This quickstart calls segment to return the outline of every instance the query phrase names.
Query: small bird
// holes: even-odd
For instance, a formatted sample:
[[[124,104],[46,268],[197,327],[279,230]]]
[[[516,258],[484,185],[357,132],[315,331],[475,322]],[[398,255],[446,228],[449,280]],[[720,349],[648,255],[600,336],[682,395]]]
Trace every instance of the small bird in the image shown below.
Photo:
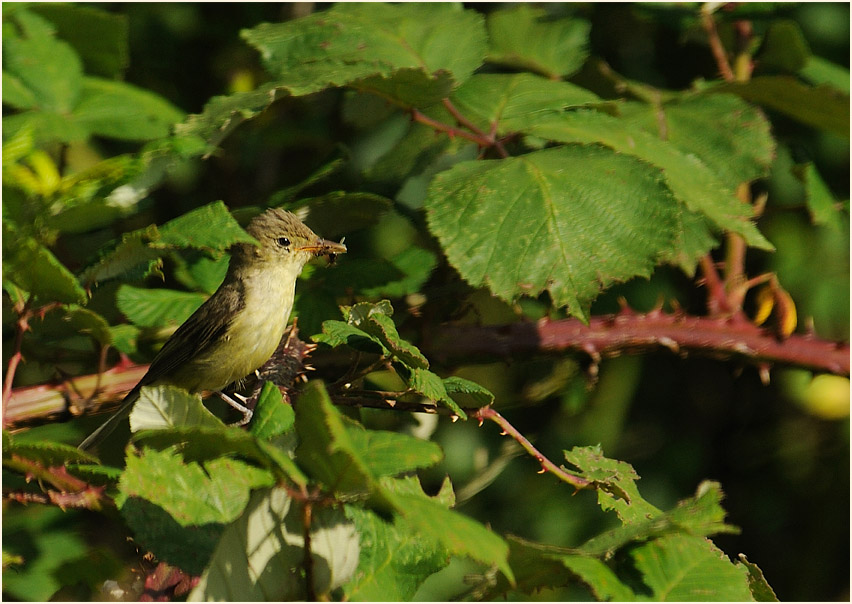
[[[343,244],[322,239],[290,212],[273,207],[251,220],[245,230],[261,244],[239,243],[232,245],[228,271],[218,290],[188,318],[165,343],[138,384],[130,391],[115,414],[83,441],[78,447],[83,450],[91,449],[109,435],[122,420],[129,416],[143,386],[171,384],[195,393],[207,390],[216,392],[234,407],[249,412],[221,392],[228,385],[247,376],[264,364],[278,347],[293,307],[296,281],[307,261],[312,257],[324,255],[331,257],[348,251]],[[251,417],[247,414],[244,423]]]

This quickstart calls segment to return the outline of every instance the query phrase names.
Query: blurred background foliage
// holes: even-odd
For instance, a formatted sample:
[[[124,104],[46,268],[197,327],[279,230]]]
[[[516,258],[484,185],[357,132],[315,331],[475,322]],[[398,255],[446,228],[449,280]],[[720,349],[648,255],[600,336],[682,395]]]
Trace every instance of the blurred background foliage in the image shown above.
[[[756,368],[663,353],[605,360],[593,389],[580,363],[572,359],[533,359],[464,366],[456,374],[478,381],[495,393],[499,410],[546,454],[557,461],[563,449],[600,442],[607,456],[630,462],[642,477],[641,491],[654,505],[667,510],[706,478],[722,482],[730,522],[743,528],[742,533],[714,539],[731,557],[743,551],[762,569],[781,600],[849,600],[849,382],[792,369],[773,369],[768,387],[761,384]],[[233,133],[213,157],[191,159],[171,168],[165,183],[143,202],[143,211],[96,232],[63,235],[55,248],[60,259],[74,271],[84,268],[96,250],[118,233],[165,221],[219,198],[232,209],[262,203],[275,193],[300,182],[335,157],[348,157],[347,169],[335,177],[337,189],[369,190],[398,200],[377,225],[346,238],[351,250],[390,260],[426,237],[416,210],[425,194],[426,179],[398,183],[390,166],[376,160],[404,133],[408,123],[381,104],[331,89],[305,98],[286,98]],[[839,229],[812,225],[805,207],[805,187],[792,168],[812,161],[836,199],[849,199],[849,139],[813,129],[768,111],[779,146],[771,177],[765,184],[770,197],[760,228],[778,249],[774,254],[750,251],[748,272],[775,271],[796,302],[801,324],[811,318],[819,336],[847,340],[849,332],[849,206]],[[240,39],[239,30],[266,21],[281,21],[317,8],[311,4],[243,3],[105,3],[96,6],[121,17],[128,27],[130,51],[124,80],[160,94],[186,113],[198,113],[211,96],[253,89],[264,77],[257,54]],[[520,453],[493,430],[462,422],[418,426],[443,447],[447,459],[423,477],[434,490],[448,473],[462,501],[459,509],[505,532],[556,545],[572,546],[604,529],[591,491],[568,497],[571,487],[536,473],[536,461]],[[582,17],[592,22],[590,56],[602,58],[620,75],[661,88],[685,88],[698,79],[716,79],[716,67],[699,27],[648,5],[583,3],[542,5],[552,14]],[[87,598],[85,574],[114,567],[113,551],[134,552],[102,529],[103,516],[30,509],[39,520],[4,527],[5,539],[24,539],[54,553],[37,572],[80,573],[80,591],[59,591],[57,599]],[[798,24],[814,54],[849,68],[849,5],[845,3],[768,4],[766,10]],[[421,321],[466,317],[487,323],[514,322],[517,310],[460,283],[442,261],[421,292],[442,314]],[[641,311],[651,309],[661,296],[696,314],[704,313],[704,292],[676,270],[660,268],[650,280],[636,280],[611,289],[596,302],[592,313],[616,312],[620,295]],[[24,350],[28,362],[17,371],[19,385],[41,383],[52,377],[58,360],[70,375],[96,370],[89,343],[75,353],[63,339],[63,351]],[[83,170],[101,158],[138,149],[135,144],[100,137],[68,147],[67,170]],[[459,594],[468,563],[456,561],[421,588],[420,599],[447,599]],[[360,415],[369,427],[396,428],[405,423],[438,421],[367,410]],[[72,533],[88,521],[101,559],[84,563]],[[529,316],[541,316],[546,307],[532,299],[521,306]],[[67,527],[49,533],[56,543],[40,543],[39,526]],[[541,592],[541,600],[570,599],[571,592]],[[4,306],[4,365],[8,358],[7,310]],[[469,6],[486,14],[496,7],[486,3]],[[45,593],[16,593],[19,598],[37,599]],[[3,584],[15,580],[7,570]]]

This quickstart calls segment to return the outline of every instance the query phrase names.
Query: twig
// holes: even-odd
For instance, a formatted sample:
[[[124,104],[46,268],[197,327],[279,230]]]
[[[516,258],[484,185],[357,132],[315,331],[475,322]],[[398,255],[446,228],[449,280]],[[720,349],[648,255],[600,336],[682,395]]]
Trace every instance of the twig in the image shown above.
[[[715,59],[720,73],[724,80],[729,81],[734,81],[734,74],[727,58],[726,52],[720,40],[716,24],[711,12],[704,7],[701,12],[701,17],[702,25],[707,35],[711,50]]]
[[[473,133],[463,129],[456,128],[427,116],[415,108],[411,109],[412,118],[416,121],[432,128],[437,131],[445,132],[451,137],[458,136],[471,141],[482,147],[488,148],[494,146],[495,141],[486,136]]]
[[[459,125],[466,128],[475,134],[482,137],[487,140],[491,140],[493,146],[501,157],[505,158],[509,156],[501,141],[496,139],[497,123],[491,124],[490,132],[487,134],[480,129],[462,114],[455,106],[449,98],[445,98],[441,101],[445,107],[456,120]]]
[[[563,481],[573,486],[578,490],[590,487],[593,483],[579,476],[569,473],[555,464],[534,447],[531,442],[494,409],[489,406],[480,409],[475,413],[470,415],[475,419],[482,420],[488,419],[498,424],[506,435],[510,436],[515,440],[531,455],[540,463],[542,468],[540,473],[549,472],[553,474]]]
[[[22,352],[23,334],[30,329],[29,320],[36,316],[44,317],[46,313],[62,305],[57,302],[53,302],[36,309],[29,308],[33,299],[31,295],[24,304],[16,304],[14,309],[18,316],[16,323],[16,331],[14,349],[7,366],[7,370],[4,382],[2,402],[3,426],[7,426],[7,410],[12,392],[12,388],[17,368],[23,358]]]
[[[308,500],[304,500],[302,504],[303,537],[304,541],[304,557],[303,566],[305,571],[306,597],[308,601],[317,601],[316,589],[314,583],[314,575],[313,560],[311,546],[312,501]]]

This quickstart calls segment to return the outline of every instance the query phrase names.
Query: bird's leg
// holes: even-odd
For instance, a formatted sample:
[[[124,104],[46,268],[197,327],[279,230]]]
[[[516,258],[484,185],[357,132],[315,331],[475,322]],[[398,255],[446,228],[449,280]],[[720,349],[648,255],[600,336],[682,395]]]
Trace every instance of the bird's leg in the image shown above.
[[[244,405],[248,400],[248,399],[236,393],[232,393],[232,396],[240,400],[243,404],[239,403],[228,395],[221,391],[217,391],[216,394],[218,394],[220,398],[235,409],[239,411],[243,414],[243,419],[230,425],[237,426],[243,426],[247,424],[251,421],[253,414],[253,410]]]

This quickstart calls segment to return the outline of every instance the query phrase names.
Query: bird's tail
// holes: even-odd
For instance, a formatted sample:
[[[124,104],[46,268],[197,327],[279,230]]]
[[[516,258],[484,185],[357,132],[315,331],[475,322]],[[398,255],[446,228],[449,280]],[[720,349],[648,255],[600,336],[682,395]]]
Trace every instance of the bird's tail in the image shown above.
[[[137,387],[126,396],[121,405],[116,412],[82,442],[77,448],[86,452],[91,449],[103,441],[108,435],[112,433],[119,423],[129,416],[135,403],[139,397],[139,388]]]

